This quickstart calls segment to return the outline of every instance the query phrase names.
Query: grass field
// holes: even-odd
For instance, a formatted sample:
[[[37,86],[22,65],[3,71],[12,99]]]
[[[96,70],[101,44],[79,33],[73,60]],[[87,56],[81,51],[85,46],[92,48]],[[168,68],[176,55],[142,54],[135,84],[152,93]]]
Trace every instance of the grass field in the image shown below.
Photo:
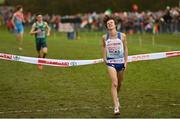
[[[36,65],[0,60],[0,118],[9,117],[59,117],[103,117],[101,118],[110,117],[114,117],[112,112],[113,110],[110,90],[111,86],[111,82],[108,76],[107,69],[104,64],[89,65],[76,67],[64,68],[45,66],[43,70],[39,71]],[[180,117],[180,57],[174,57],[174,58],[137,62],[129,63],[128,68],[125,75],[125,79],[122,87],[120,101],[122,106],[121,113],[121,117],[127,117],[131,118],[136,117]],[[65,59],[92,59],[101,58],[101,38],[102,32],[79,32],[79,40],[67,40],[66,34],[60,33],[52,33],[48,40],[48,45],[49,51],[48,58]],[[147,34],[145,35],[134,35],[128,36],[128,43],[129,55],[144,53],[149,53],[176,50],[180,50],[180,35],[170,34],[156,35],[153,43],[152,40],[152,35]],[[24,41],[24,50],[20,52],[17,48],[15,36],[9,33],[4,29],[0,27],[0,52],[26,56],[36,57],[36,52],[34,48],[34,37],[30,36],[26,31]]]

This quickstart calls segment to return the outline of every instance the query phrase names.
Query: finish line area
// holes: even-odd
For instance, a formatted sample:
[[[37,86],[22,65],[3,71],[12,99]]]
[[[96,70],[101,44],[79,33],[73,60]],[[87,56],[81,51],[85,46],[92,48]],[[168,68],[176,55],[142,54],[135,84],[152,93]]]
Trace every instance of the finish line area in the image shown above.
[[[28,57],[16,55],[0,53],[0,59],[5,60],[15,61],[27,63],[34,64],[38,64],[52,66],[65,67],[78,66],[83,65],[87,65],[101,63],[103,62],[103,59],[86,60],[62,60],[54,59],[40,58]],[[136,55],[128,56],[128,62],[142,61],[147,60],[152,60],[164,58],[167,58],[180,56],[180,51],[171,51],[167,52],[152,53],[146,54],[140,54]],[[117,61],[110,61],[110,63],[115,62]]]
[[[98,117],[105,118],[113,116],[112,112],[113,108],[111,94],[111,81],[108,75],[107,67],[101,58],[101,33],[93,32],[79,32],[80,39],[74,40],[70,40],[66,39],[66,34],[60,33],[56,33],[56,37],[50,36],[48,40],[48,50],[47,58],[43,59],[36,58],[36,51],[34,48],[34,40],[26,31],[24,42],[24,46],[22,51],[17,51],[15,44],[16,42],[14,38],[4,31],[0,31],[4,35],[0,35],[0,96],[1,105],[0,108],[0,117],[38,117],[42,118],[47,117]],[[128,36],[127,41],[129,53],[127,70],[125,72],[125,79],[122,86],[120,101],[122,108],[122,113],[121,117],[176,117],[180,114],[179,110],[180,86],[179,79],[180,75],[179,44],[179,35],[166,34],[164,35],[156,35],[154,46],[152,43],[152,36],[147,34],[143,35],[132,35]],[[42,71],[38,70],[37,65],[40,64],[44,66]],[[138,38],[141,36],[141,43]]]

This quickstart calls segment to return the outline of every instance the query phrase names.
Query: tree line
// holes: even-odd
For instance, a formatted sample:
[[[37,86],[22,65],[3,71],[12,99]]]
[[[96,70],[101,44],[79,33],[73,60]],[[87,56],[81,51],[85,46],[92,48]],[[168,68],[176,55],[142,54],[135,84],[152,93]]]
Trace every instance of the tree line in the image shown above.
[[[170,7],[179,5],[179,0],[5,0],[5,3],[3,4],[10,6],[15,6],[19,4],[23,5],[25,11],[30,11],[33,13],[41,12],[42,13],[57,14],[66,15],[81,13],[86,13],[95,11],[99,13],[102,12],[103,12],[107,9],[111,9],[113,12],[126,11],[131,11],[132,7],[133,4],[137,4],[139,7],[139,11],[149,10],[153,11],[158,10],[162,10],[166,8],[166,6],[170,6]]]

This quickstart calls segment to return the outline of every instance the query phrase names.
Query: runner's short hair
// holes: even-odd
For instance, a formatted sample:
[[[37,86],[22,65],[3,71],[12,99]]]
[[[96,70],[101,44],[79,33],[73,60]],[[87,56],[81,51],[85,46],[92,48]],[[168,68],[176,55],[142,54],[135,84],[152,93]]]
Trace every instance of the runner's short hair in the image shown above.
[[[19,11],[22,7],[23,9],[22,5],[17,5],[15,9],[17,11]]]

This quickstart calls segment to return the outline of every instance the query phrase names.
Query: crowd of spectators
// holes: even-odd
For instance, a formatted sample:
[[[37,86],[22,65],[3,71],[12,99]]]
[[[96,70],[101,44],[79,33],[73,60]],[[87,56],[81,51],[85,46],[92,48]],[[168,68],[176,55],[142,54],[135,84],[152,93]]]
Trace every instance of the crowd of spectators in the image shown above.
[[[117,29],[120,31],[125,32],[130,34],[137,33],[155,33],[153,34],[162,33],[180,33],[180,8],[176,7],[171,8],[168,6],[163,10],[156,11],[154,12],[150,11],[146,11],[138,12],[137,11],[129,12],[123,11],[125,12],[119,12],[111,13],[118,17],[118,25]],[[94,13],[79,14],[81,13],[74,15],[51,15],[47,14],[43,15],[44,20],[48,22],[54,30],[56,30],[60,29],[60,25],[59,24],[67,23],[71,23],[73,26],[75,30],[81,30],[96,31],[100,31],[104,30],[102,19],[106,13],[100,13],[92,12]],[[13,7],[0,7],[0,25],[2,24],[6,24],[9,29],[12,27],[11,24],[11,20],[13,12]],[[35,20],[36,15],[31,13],[32,12],[26,12],[24,13],[25,21],[25,26],[32,25],[32,24]]]

